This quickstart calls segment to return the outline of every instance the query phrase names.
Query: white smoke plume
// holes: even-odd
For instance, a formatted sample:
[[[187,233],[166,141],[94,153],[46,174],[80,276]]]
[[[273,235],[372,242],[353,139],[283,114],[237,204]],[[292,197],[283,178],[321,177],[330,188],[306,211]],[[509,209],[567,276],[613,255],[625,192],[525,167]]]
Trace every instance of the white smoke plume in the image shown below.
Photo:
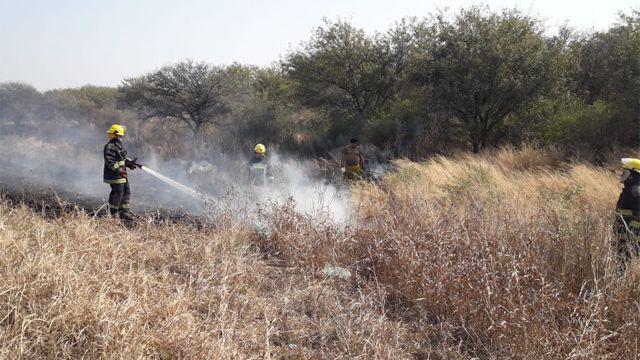
[[[293,202],[297,211],[307,215],[328,217],[337,224],[346,224],[349,218],[348,191],[344,188],[339,188],[317,176],[314,162],[271,154],[275,178],[272,185],[262,188],[256,188],[248,185],[247,159],[251,154],[225,154],[221,156],[210,156],[199,154],[200,159],[212,159],[195,162],[189,159],[176,159],[164,160],[152,153],[136,154],[128,148],[130,157],[138,155],[142,164],[184,185],[207,195],[208,199],[198,199],[166,184],[140,170],[129,171],[130,183],[132,192],[131,201],[133,211],[141,212],[157,208],[169,211],[182,211],[197,215],[224,207],[239,214],[254,214],[256,209],[263,208],[268,204],[281,204]],[[103,161],[102,154],[103,146],[107,141],[105,130],[79,126],[72,126],[58,127],[35,131],[3,131],[0,135],[0,191],[6,193],[19,193],[26,197],[31,193],[56,193],[67,202],[80,204],[86,208],[97,208],[106,203],[110,187],[102,181]],[[127,150],[128,141],[126,136],[123,142]]]

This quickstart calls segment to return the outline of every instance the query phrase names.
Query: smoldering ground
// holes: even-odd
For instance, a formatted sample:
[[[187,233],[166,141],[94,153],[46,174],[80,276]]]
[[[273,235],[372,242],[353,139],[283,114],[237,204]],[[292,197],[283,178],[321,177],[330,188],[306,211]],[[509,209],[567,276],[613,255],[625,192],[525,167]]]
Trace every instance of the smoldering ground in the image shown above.
[[[349,193],[346,188],[335,185],[322,176],[320,169],[315,162],[302,160],[289,156],[271,155],[275,178],[271,185],[264,188],[256,188],[248,185],[247,158],[252,154],[228,153],[196,153],[198,160],[181,158],[163,159],[138,144],[134,147],[125,136],[124,143],[131,157],[138,156],[139,162],[202,194],[202,196],[194,196],[168,185],[140,170],[129,171],[132,194],[132,211],[137,212],[163,210],[215,218],[218,212],[225,211],[239,217],[254,217],[259,212],[264,213],[279,205],[290,204],[300,213],[341,224],[346,224],[350,216]],[[77,124],[63,126],[29,127],[13,128],[4,126],[0,138],[0,191],[23,200],[32,200],[38,197],[49,198],[53,196],[91,211],[101,208],[107,201],[109,186],[102,182],[103,161],[102,152],[106,139],[105,130]]]

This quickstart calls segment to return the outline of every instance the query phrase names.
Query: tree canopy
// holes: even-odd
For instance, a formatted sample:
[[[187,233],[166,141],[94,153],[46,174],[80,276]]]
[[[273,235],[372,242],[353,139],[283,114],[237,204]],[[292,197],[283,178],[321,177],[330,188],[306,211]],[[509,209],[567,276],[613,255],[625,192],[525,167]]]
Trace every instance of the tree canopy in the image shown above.
[[[135,110],[139,116],[146,119],[151,118],[179,121],[189,129],[193,136],[197,136],[205,125],[217,123],[220,116],[228,112],[229,108],[225,100],[224,82],[226,75],[224,69],[206,64],[187,61],[163,67],[157,71],[137,78],[126,79],[119,88],[120,94],[120,105]]]
[[[535,101],[538,96],[549,90],[555,78],[555,62],[558,52],[555,44],[545,38],[541,24],[536,20],[513,10],[496,13],[488,13],[480,6],[461,11],[451,21],[441,13],[433,22],[422,23],[418,31],[421,46],[415,70],[417,81],[432,88],[431,103],[459,118],[467,128],[474,152],[496,140],[505,118],[527,103]]]
[[[312,37],[301,49],[290,54],[283,64],[285,75],[292,79],[296,98],[304,105],[316,108],[338,110],[348,117],[350,128],[358,131],[387,104],[396,93],[401,83],[408,55],[402,37],[386,35],[367,36],[363,31],[344,21],[338,21],[334,23],[327,22],[324,27],[317,28]]]

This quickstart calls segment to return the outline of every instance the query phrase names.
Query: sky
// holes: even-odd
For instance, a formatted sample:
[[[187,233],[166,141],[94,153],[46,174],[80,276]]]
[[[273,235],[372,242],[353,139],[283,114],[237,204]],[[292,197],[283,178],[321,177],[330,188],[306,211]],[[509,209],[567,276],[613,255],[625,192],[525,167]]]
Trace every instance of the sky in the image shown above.
[[[471,4],[487,4],[491,9],[517,8],[527,14],[544,19],[551,30],[565,23],[582,30],[605,30],[616,21],[618,12],[638,6],[638,0],[579,1],[545,0],[490,0],[479,2],[456,0],[275,0],[260,1],[234,0],[33,0],[0,0],[0,82],[17,81],[29,83],[42,91],[57,88],[76,87],[88,84],[110,86],[117,86],[125,78],[142,75],[165,65],[187,59],[221,65],[235,62],[265,66],[273,64],[310,37],[313,29],[323,24],[323,19],[346,19],[370,33],[385,31],[403,17],[423,17],[445,8],[455,11]]]

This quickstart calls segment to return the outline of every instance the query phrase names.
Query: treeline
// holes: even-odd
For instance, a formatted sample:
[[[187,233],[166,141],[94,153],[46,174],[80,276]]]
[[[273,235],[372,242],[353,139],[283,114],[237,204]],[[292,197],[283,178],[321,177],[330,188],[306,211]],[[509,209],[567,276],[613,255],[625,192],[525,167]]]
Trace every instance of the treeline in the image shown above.
[[[223,67],[189,61],[169,65],[142,76],[124,80],[118,88],[88,87],[40,92],[27,84],[7,83],[0,85],[0,121],[21,124],[44,120],[54,123],[65,121],[85,122],[99,128],[124,117],[133,127],[138,139],[169,153],[184,152],[188,142],[223,150],[249,147],[259,141],[288,151],[320,156],[354,136],[398,156],[418,157],[466,149],[476,151],[503,144],[535,143],[542,146],[553,145],[571,152],[602,153],[614,148],[640,145],[640,9],[625,13],[606,31],[585,33],[564,26],[553,35],[541,20],[514,10],[492,11],[485,7],[471,7],[454,14],[440,13],[421,19],[403,19],[385,33],[368,34],[346,21],[325,22],[298,48],[285,55],[277,65],[266,68],[236,64]]]

